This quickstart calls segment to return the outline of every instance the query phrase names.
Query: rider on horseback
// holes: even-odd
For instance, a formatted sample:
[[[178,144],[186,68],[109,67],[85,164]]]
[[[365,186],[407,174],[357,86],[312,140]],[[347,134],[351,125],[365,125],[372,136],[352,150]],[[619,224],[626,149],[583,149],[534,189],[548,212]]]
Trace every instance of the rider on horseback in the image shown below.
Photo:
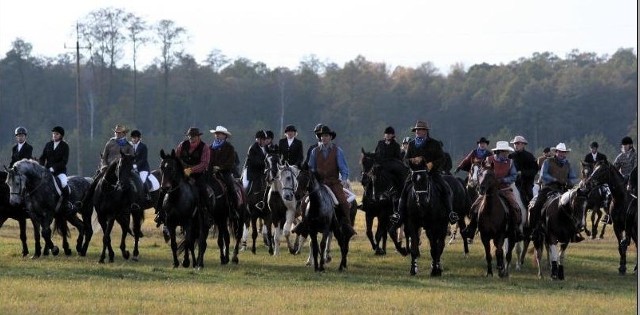
[[[209,131],[215,135],[215,139],[210,147],[209,171],[219,175],[222,179],[227,189],[227,199],[231,208],[235,208],[238,203],[234,182],[233,170],[236,164],[235,159],[237,155],[235,149],[227,139],[232,135],[224,126],[217,126],[216,128]]]
[[[22,158],[32,159],[33,148],[30,144],[26,142],[27,136],[27,131],[25,127],[19,127],[15,128],[15,132],[16,144],[12,148],[12,154],[10,163],[8,168],[10,168],[18,161],[24,159]]]
[[[63,128],[59,126],[56,126],[51,130],[52,134],[52,140],[46,144],[39,159],[39,163],[47,169],[56,177],[60,180],[61,188],[61,200],[58,205],[66,206],[70,212],[74,212],[74,205],[69,201],[70,195],[70,189],[67,183],[67,167],[66,167],[69,155],[69,146],[63,139],[65,132]]]
[[[444,157],[444,153],[440,141],[429,137],[428,132],[429,129],[427,123],[423,121],[417,121],[415,126],[410,130],[416,134],[416,138],[410,142],[405,158],[405,161],[412,170],[422,170],[426,169],[429,173],[434,183],[440,192],[440,196],[449,214],[449,220],[452,224],[458,222],[458,216],[452,209],[452,197],[451,190],[442,177],[440,170],[440,166]],[[410,177],[407,177],[401,196],[398,207],[390,219],[392,223],[389,230],[394,230],[398,228],[404,218],[406,210],[407,196],[410,185]]]
[[[287,162],[290,166],[295,166],[300,169],[304,158],[303,153],[303,145],[302,141],[296,138],[297,132],[296,128],[292,125],[286,126],[284,131],[285,137],[279,140],[278,146],[279,152],[282,158],[282,163]]]
[[[150,170],[150,166],[147,159],[148,154],[148,150],[146,145],[140,141],[142,136],[140,130],[133,130],[131,133],[131,142],[133,146],[134,158],[134,164],[133,166],[134,170],[138,172],[142,185],[144,195],[147,202],[151,200],[148,187],[145,184],[147,180]]]
[[[532,229],[532,238],[541,233],[542,225],[541,210],[548,198],[549,194],[555,192],[562,193],[575,184],[577,178],[571,167],[566,154],[572,150],[566,148],[565,143],[559,143],[556,147],[556,156],[552,158],[545,160],[542,166],[541,171],[542,187],[535,199],[534,204],[529,210],[529,220],[528,224]],[[578,233],[574,241],[577,242],[582,241],[584,238]]]
[[[348,186],[348,181],[349,169],[342,148],[331,142],[336,137],[336,133],[324,124],[316,134],[321,143],[315,148],[311,152],[309,160],[309,170],[313,173],[317,173],[322,183],[330,188],[338,201],[341,211],[336,213],[342,230],[345,234],[346,239],[350,239],[352,236],[357,234],[351,225],[350,218],[350,211],[351,207],[344,192],[343,188]],[[307,236],[309,228],[307,220],[303,219],[291,232]]]
[[[375,150],[375,156],[376,160],[382,167],[383,172],[387,173],[392,180],[393,186],[382,194],[382,198],[390,199],[393,196],[398,194],[402,188],[405,179],[403,175],[405,168],[400,159],[400,155],[401,151],[400,146],[395,139],[395,132],[393,127],[389,126],[384,131],[384,139],[379,141]]]
[[[508,141],[497,141],[496,148],[492,149],[495,154],[486,158],[486,163],[493,166],[495,177],[498,183],[499,194],[507,200],[509,211],[509,223],[510,227],[515,228],[518,237],[522,239],[522,231],[520,227],[522,210],[516,200],[516,197],[510,185],[515,182],[517,175],[514,163],[508,156],[514,149],[510,147]],[[477,198],[471,208],[471,220],[469,226],[461,233],[464,238],[473,239],[477,225],[478,212],[478,208],[481,202],[481,198]]]
[[[473,149],[459,164],[455,170],[454,174],[458,173],[461,170],[468,172],[470,172],[472,164],[482,163],[487,157],[491,156],[491,152],[487,148],[490,142],[485,137],[481,137],[477,142],[477,148]]]
[[[267,132],[263,130],[259,130],[255,136],[255,141],[248,150],[245,164],[247,179],[249,183],[247,191],[248,195],[256,194],[262,191],[264,184],[264,175],[266,167],[265,161],[267,152]],[[262,211],[266,203],[261,199],[254,207]]]

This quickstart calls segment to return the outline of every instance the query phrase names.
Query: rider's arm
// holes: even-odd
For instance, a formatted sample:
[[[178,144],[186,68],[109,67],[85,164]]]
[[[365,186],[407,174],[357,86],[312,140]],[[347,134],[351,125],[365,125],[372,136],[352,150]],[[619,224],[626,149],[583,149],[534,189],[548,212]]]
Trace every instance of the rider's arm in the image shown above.
[[[509,172],[509,174],[503,178],[502,177],[502,182],[509,184],[514,183],[517,177],[517,171],[513,162],[511,162],[511,166]]]
[[[343,180],[348,180],[349,172],[348,165],[343,151],[342,148],[336,146],[337,150],[337,155],[336,155],[338,167],[340,175]]]
[[[312,172],[316,172],[316,151],[318,150],[319,146],[315,146],[310,152],[308,156],[308,166],[310,171]]]
[[[205,172],[208,166],[210,157],[210,150],[206,144],[205,145],[202,151],[199,164],[195,165],[196,166],[191,167],[191,172],[194,173],[201,173]]]
[[[543,183],[549,183],[557,181],[557,179],[549,174],[549,159],[548,159],[543,162],[541,170],[542,178]]]

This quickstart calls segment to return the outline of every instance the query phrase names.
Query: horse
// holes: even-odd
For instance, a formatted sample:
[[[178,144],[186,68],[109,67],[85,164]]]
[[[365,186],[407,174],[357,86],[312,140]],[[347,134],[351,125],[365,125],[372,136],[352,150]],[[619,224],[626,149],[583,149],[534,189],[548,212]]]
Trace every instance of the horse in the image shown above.
[[[347,258],[349,247],[349,240],[343,232],[336,215],[336,208],[331,191],[323,184],[321,184],[316,174],[310,174],[308,183],[309,199],[309,204],[305,214],[305,219],[309,225],[309,235],[311,239],[311,250],[313,257],[314,270],[317,272],[324,272],[325,259],[328,249],[330,234],[333,233],[338,242],[341,250],[341,261],[339,265],[339,270],[342,271],[347,268]],[[317,237],[319,232],[322,236],[321,240],[319,245]],[[320,254],[320,258],[318,262],[318,254]]]
[[[6,171],[0,171],[0,190],[0,227],[10,218],[16,220],[19,226],[19,236],[22,246],[22,252],[23,258],[30,254],[27,244],[26,227],[26,220],[30,218],[28,213],[24,207],[24,205],[12,205],[9,201],[10,194],[9,191],[9,187],[3,183],[7,180],[8,172]],[[35,246],[35,258],[41,255],[40,235],[38,233],[34,233]],[[34,225],[34,232],[35,232],[35,223]]]
[[[430,244],[430,252],[432,260],[431,267],[431,276],[441,276],[443,271],[440,260],[445,247],[447,232],[449,225],[448,216],[448,212],[444,203],[438,194],[439,189],[435,187],[431,174],[426,170],[411,170],[411,179],[408,185],[406,216],[404,222],[404,227],[405,233],[411,240],[410,252],[411,256],[410,275],[416,275],[418,270],[417,260],[419,256],[419,252],[420,228],[423,228]],[[451,188],[444,187],[446,190]]]
[[[610,214],[613,225],[614,233],[618,242],[618,251],[620,257],[618,271],[620,275],[626,274],[626,254],[627,248],[630,243],[631,234],[627,227],[627,222],[635,225],[635,229],[637,232],[637,220],[633,221],[634,214],[627,211],[632,200],[632,196],[625,188],[625,181],[623,177],[609,161],[597,161],[590,176],[583,181],[588,189],[593,189],[598,186],[603,184],[607,184],[611,192],[612,198],[612,202],[610,206]],[[637,272],[637,263],[634,269]]]
[[[589,229],[585,229],[585,234],[593,239],[597,238],[603,239],[608,221],[603,221],[602,229],[598,237],[598,228],[602,215],[608,216],[609,207],[611,202],[611,196],[607,185],[600,185],[594,189],[591,189],[588,194],[586,211],[591,210],[592,213],[590,217],[591,221],[591,232]],[[587,179],[593,170],[593,164],[582,162],[582,178]]]
[[[59,248],[53,244],[51,225],[53,222],[56,230],[63,238],[63,250],[66,256],[72,255],[68,243],[69,229],[66,222],[71,223],[79,232],[76,244],[76,251],[82,256],[86,255],[86,251],[90,238],[87,232],[91,223],[91,211],[81,211],[82,221],[77,216],[77,211],[82,208],[80,204],[90,185],[90,179],[72,175],[68,179],[68,186],[72,189],[68,201],[76,205],[71,209],[61,202],[61,197],[58,191],[58,184],[54,175],[34,160],[23,159],[17,162],[8,171],[6,183],[9,187],[10,196],[9,201],[11,205],[16,206],[22,205],[26,208],[33,225],[35,235],[40,234],[40,230],[45,243],[43,254],[48,255],[50,250],[55,257],[59,252]],[[36,236],[36,250],[34,258],[40,256],[40,249],[39,240]]]
[[[121,152],[121,157],[111,162],[97,183],[92,198],[85,203],[85,208],[95,208],[98,220],[103,232],[103,247],[98,263],[104,263],[108,250],[109,262],[114,262],[114,253],[111,243],[111,232],[116,221],[121,226],[122,232],[120,247],[123,258],[127,260],[130,258],[130,253],[126,248],[125,241],[128,233],[134,237],[134,248],[132,260],[137,261],[139,255],[138,242],[142,236],[141,227],[144,216],[143,209],[138,205],[139,199],[135,191],[141,191],[140,179],[133,174],[133,166],[134,156]],[[129,225],[133,217],[133,230]]]
[[[472,200],[469,196],[462,180],[452,175],[443,174],[442,177],[451,189],[452,195],[452,210],[458,215],[458,220],[456,223],[456,228],[462,232],[467,227],[465,219],[470,217],[470,212]],[[463,252],[465,257],[467,257],[469,253],[469,247],[468,249],[469,239],[462,237],[463,245]],[[452,234],[449,244],[455,239],[455,230]]]
[[[275,175],[271,174],[270,187],[266,202],[271,214],[271,219],[275,226],[274,241],[274,251],[273,255],[278,255],[281,235],[284,234],[290,254],[294,254],[298,253],[300,249],[299,236],[296,236],[296,242],[291,240],[291,233],[292,225],[296,216],[296,212],[297,200],[295,194],[298,184],[297,177],[299,174],[299,169],[295,166],[290,166],[286,161],[284,165],[278,162],[270,161],[269,165],[277,168]]]
[[[203,260],[207,245],[206,240],[209,228],[206,223],[206,217],[204,209],[198,206],[198,201],[199,195],[198,190],[195,186],[184,173],[184,166],[173,149],[170,154],[165,154],[164,150],[160,150],[160,155],[162,159],[161,166],[162,177],[161,178],[161,186],[165,191],[160,211],[165,211],[165,224],[169,231],[170,245],[173,257],[173,268],[179,267],[178,253],[179,255],[179,248],[184,250],[184,257],[182,266],[186,268],[190,266],[190,254],[194,269],[204,267]],[[177,226],[181,226],[184,232],[184,238],[179,247],[176,240],[176,230]],[[195,257],[195,243],[197,239],[198,245],[198,258]]]
[[[244,223],[246,219],[245,215],[248,211],[247,197],[240,181],[234,181],[235,191],[228,191],[226,186],[223,180],[218,173],[208,173],[208,182],[212,191],[210,198],[212,198],[211,202],[213,206],[213,214],[212,218],[218,233],[217,243],[219,247],[221,264],[226,266],[231,260],[235,265],[239,263],[238,253],[239,254],[243,231]],[[233,235],[235,242],[232,256],[230,257],[230,247],[231,235]],[[236,195],[237,204],[231,204],[228,196],[232,193]]]
[[[360,163],[362,167],[361,177],[360,181],[364,190],[361,207],[365,214],[366,234],[370,242],[372,249],[376,255],[386,255],[386,249],[387,233],[389,233],[397,251],[405,257],[408,253],[407,249],[402,246],[395,232],[389,230],[391,225],[390,218],[393,213],[393,209],[397,206],[398,196],[388,196],[387,193],[383,199],[383,192],[388,192],[391,188],[393,183],[382,169],[380,164],[376,161],[374,152],[365,152],[362,148]],[[378,225],[374,237],[373,228],[373,220],[377,218]],[[402,186],[396,189],[401,190]]]
[[[556,280],[564,280],[564,268],[563,263],[567,247],[574,237],[584,226],[584,213],[587,201],[586,194],[583,184],[579,184],[573,188],[563,193],[557,192],[551,192],[542,208],[542,217],[543,221],[542,234],[533,237],[536,261],[538,266],[538,277],[542,279],[542,257],[543,245],[549,251],[551,268],[551,279]],[[530,204],[532,206],[535,202],[535,198]]]
[[[508,201],[504,200],[500,196],[498,187],[499,183],[496,178],[493,168],[493,163],[489,165],[484,165],[478,173],[478,191],[479,195],[478,212],[478,228],[484,248],[487,267],[486,276],[493,276],[492,265],[491,243],[492,241],[495,248],[496,265],[499,277],[502,278],[509,276],[509,268],[515,243],[515,227],[508,224],[509,220],[509,210]],[[506,258],[504,251],[506,241]]]
[[[265,189],[268,189],[268,183],[265,175],[265,178],[257,179],[251,183],[250,191],[247,192],[247,205],[249,215],[246,216],[246,222],[243,223],[252,229],[252,245],[251,250],[254,255],[256,252],[256,241],[258,234],[258,221],[262,219],[263,225],[263,238],[268,249],[270,255],[274,255],[274,239],[272,231],[272,222],[271,213],[269,212],[266,204],[268,200],[264,200]],[[277,155],[267,154],[266,159],[265,174],[269,175],[271,178],[275,177],[277,169],[276,163],[270,163],[272,158],[277,158]],[[263,204],[263,208],[261,209],[257,207],[258,202]]]

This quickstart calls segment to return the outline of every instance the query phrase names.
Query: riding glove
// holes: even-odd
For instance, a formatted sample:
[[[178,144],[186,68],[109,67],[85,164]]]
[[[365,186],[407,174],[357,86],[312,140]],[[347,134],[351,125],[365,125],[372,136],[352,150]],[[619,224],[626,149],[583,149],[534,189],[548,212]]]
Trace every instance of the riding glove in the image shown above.
[[[184,173],[186,176],[190,176],[190,175],[192,172],[191,168],[186,168],[184,169]]]

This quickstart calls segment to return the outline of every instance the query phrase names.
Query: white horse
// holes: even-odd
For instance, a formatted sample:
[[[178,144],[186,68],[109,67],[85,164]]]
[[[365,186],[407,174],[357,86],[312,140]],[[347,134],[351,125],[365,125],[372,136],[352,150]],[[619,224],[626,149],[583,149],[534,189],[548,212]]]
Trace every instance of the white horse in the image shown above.
[[[285,162],[284,164],[277,163],[277,171],[274,177],[270,182],[270,189],[267,198],[267,204],[271,212],[271,217],[275,228],[274,237],[274,255],[279,255],[280,239],[284,234],[290,254],[295,254],[299,252],[299,239],[297,236],[295,242],[291,239],[291,232],[296,215],[297,200],[295,194],[298,187],[298,182],[297,178],[300,169]]]

